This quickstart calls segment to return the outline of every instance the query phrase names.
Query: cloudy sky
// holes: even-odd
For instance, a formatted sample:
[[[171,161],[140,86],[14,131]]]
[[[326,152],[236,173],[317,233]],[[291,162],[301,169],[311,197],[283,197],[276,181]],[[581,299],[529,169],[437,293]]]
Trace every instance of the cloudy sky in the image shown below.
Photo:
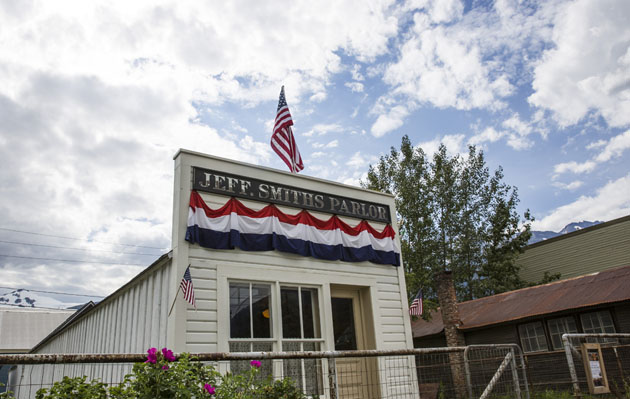
[[[265,2],[259,1],[190,2],[160,1],[54,1],[0,0],[0,266],[3,286],[106,295],[170,248],[173,154],[183,148],[281,169],[287,169],[268,145],[280,87],[284,83],[297,141],[306,167],[303,174],[357,185],[370,165],[406,134],[429,154],[443,141],[452,153],[464,152],[469,143],[483,148],[490,168],[504,167],[506,182],[518,187],[522,212],[528,207],[536,218],[535,230],[558,230],[571,221],[612,219],[630,214],[630,4],[627,0],[522,1],[430,0],[403,1],[375,0]]]

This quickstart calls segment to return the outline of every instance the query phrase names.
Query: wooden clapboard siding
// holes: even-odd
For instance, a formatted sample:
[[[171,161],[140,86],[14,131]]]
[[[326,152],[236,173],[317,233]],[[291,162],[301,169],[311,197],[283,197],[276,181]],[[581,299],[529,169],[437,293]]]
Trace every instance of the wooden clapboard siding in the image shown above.
[[[362,291],[360,296],[364,309],[370,345],[377,349],[413,348],[403,268],[390,265],[379,265],[368,262],[355,263],[323,260],[275,251],[249,252],[238,250],[213,250],[190,244],[185,239],[191,183],[191,170],[193,166],[269,181],[281,182],[286,185],[389,205],[394,229],[398,233],[393,196],[305,176],[292,174],[188,151],[181,149],[175,157],[175,180],[173,246],[173,262],[177,275],[182,275],[186,267],[190,265],[197,301],[197,310],[180,300],[176,306],[174,320],[169,327],[175,332],[173,345],[180,351],[201,352],[228,351],[229,327],[229,281],[267,282],[277,289],[278,284],[294,284],[318,288],[323,350],[334,349],[330,295],[332,286],[357,287]],[[399,381],[392,389],[398,392],[417,392],[414,370],[414,358],[405,359],[411,368],[399,367],[389,369],[380,376],[381,381]],[[214,210],[228,202],[229,196],[200,192],[201,197]],[[262,209],[267,203],[238,198],[244,205],[255,210]],[[285,206],[277,206],[283,212],[296,215],[301,209]],[[327,220],[332,214],[310,211],[317,218]],[[355,226],[360,220],[341,216],[342,221]],[[281,307],[271,303],[272,319]],[[384,224],[369,222],[378,230],[384,229]]]
[[[192,352],[217,351],[221,334],[230,333],[227,329],[220,332],[215,318],[209,323],[207,316],[215,316],[217,311],[217,283],[217,266],[237,270],[248,270],[247,274],[252,281],[270,281],[269,276],[273,273],[281,273],[283,277],[279,282],[323,285],[360,277],[370,280],[376,288],[373,293],[378,308],[373,309],[377,331],[371,333],[378,335],[379,349],[395,349],[407,347],[409,331],[405,326],[407,319],[406,291],[398,269],[390,265],[378,265],[367,262],[355,263],[322,260],[274,251],[250,252],[238,250],[214,250],[203,248],[197,245],[187,245],[188,257],[186,263],[191,265],[191,273],[194,279],[197,302],[197,311],[191,306],[186,306],[186,350]],[[225,196],[201,192],[200,194],[206,203],[213,209],[223,206],[229,198]],[[262,209],[266,204],[261,202],[238,199],[251,209]],[[289,214],[297,214],[301,209],[279,206],[282,211]],[[361,221],[346,217],[341,217],[349,225],[356,225]],[[330,214],[312,212],[319,219],[329,219]],[[374,228],[381,229],[386,225],[373,223]]]
[[[561,273],[561,279],[569,278],[617,267],[630,265],[630,216],[621,218],[537,243],[526,247],[525,252],[519,256],[517,263],[521,267],[520,274],[524,280],[532,282],[540,281],[547,270],[550,274]]]

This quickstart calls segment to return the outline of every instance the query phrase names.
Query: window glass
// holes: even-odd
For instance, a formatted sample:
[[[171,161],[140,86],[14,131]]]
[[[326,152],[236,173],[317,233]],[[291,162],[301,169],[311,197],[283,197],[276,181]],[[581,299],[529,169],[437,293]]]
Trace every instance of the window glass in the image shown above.
[[[271,290],[269,285],[252,284],[252,314],[253,334],[254,338],[272,338],[271,317],[271,307],[270,294]]]
[[[301,338],[300,316],[298,289],[297,287],[282,287],[281,292],[282,327],[282,333],[284,338]]]
[[[230,338],[251,338],[250,311],[249,284],[232,283],[230,286]]]
[[[319,326],[319,317],[318,308],[317,289],[309,289],[301,288],[302,300],[302,307],[303,329],[304,334],[303,338],[318,338],[321,336]]]
[[[531,323],[525,324],[519,326],[519,333],[521,340],[522,347],[524,352],[529,352],[544,351],[548,350],[547,343],[545,335],[543,326],[541,322],[535,322]]]
[[[576,333],[578,332],[576,324],[574,317],[561,317],[563,318],[552,319],[548,321],[548,325],[549,331],[551,338],[553,349],[563,349],[562,335],[566,333]]]
[[[592,312],[583,314],[580,316],[584,333],[615,333],[615,329],[613,321],[609,311],[604,310],[602,311]]]
[[[317,293],[316,289],[297,287],[281,287],[281,294],[282,322],[283,334],[283,338],[320,338],[319,319]]]
[[[331,298],[334,336],[335,340],[335,350],[357,350],[356,336],[354,322],[353,304],[351,298]]]
[[[314,288],[306,288],[298,286],[280,286],[280,315],[274,317],[272,310],[278,285],[242,282],[229,282],[230,302],[230,331],[229,348],[231,352],[272,351],[276,350],[291,351],[308,351],[321,350],[322,343],[319,311],[318,290]],[[291,376],[299,387],[308,395],[323,395],[323,367],[321,359],[283,359],[283,376]],[[230,370],[236,373],[250,369],[249,361],[230,361]],[[259,378],[265,378],[273,372],[273,361],[263,359]],[[282,338],[273,338],[274,321],[281,324]]]

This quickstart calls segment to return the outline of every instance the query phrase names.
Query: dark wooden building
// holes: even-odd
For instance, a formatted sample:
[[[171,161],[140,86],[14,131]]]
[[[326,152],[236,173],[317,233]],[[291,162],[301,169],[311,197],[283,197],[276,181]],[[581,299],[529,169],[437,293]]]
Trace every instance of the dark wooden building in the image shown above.
[[[518,344],[522,349],[527,362],[530,384],[534,387],[568,387],[570,380],[568,368],[561,337],[565,333],[630,333],[630,265],[578,277],[464,302],[458,304],[460,321],[459,330],[463,332],[466,345],[481,344]],[[446,346],[441,311],[432,312],[430,321],[418,320],[411,322],[415,347],[437,347]],[[618,357],[613,363],[620,377],[630,377],[630,348],[626,344],[623,353],[615,352],[612,356]]]

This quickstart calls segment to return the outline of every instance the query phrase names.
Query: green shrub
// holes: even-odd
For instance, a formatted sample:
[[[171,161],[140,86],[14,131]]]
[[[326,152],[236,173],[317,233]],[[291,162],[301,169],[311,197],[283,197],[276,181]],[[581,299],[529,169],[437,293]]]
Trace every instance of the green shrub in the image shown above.
[[[64,376],[62,381],[55,382],[51,388],[47,389],[43,388],[37,391],[36,395],[36,399],[106,399],[107,395],[106,384],[103,383],[97,380],[86,382],[86,376],[71,378]]]
[[[119,386],[113,386],[106,390],[106,385],[98,380],[86,381],[87,377],[70,378],[65,376],[62,381],[55,382],[51,388],[41,388],[36,395],[36,399],[59,399],[63,398],[76,399],[132,399],[197,399],[201,398],[234,399],[302,399],[306,397],[290,378],[278,380],[258,378],[260,362],[255,360],[251,361],[251,368],[245,373],[236,375],[229,373],[222,375],[211,366],[204,364],[184,353],[176,359],[172,352],[165,347],[160,354],[155,347],[148,351],[147,362],[134,364],[131,374],[127,375]]]

